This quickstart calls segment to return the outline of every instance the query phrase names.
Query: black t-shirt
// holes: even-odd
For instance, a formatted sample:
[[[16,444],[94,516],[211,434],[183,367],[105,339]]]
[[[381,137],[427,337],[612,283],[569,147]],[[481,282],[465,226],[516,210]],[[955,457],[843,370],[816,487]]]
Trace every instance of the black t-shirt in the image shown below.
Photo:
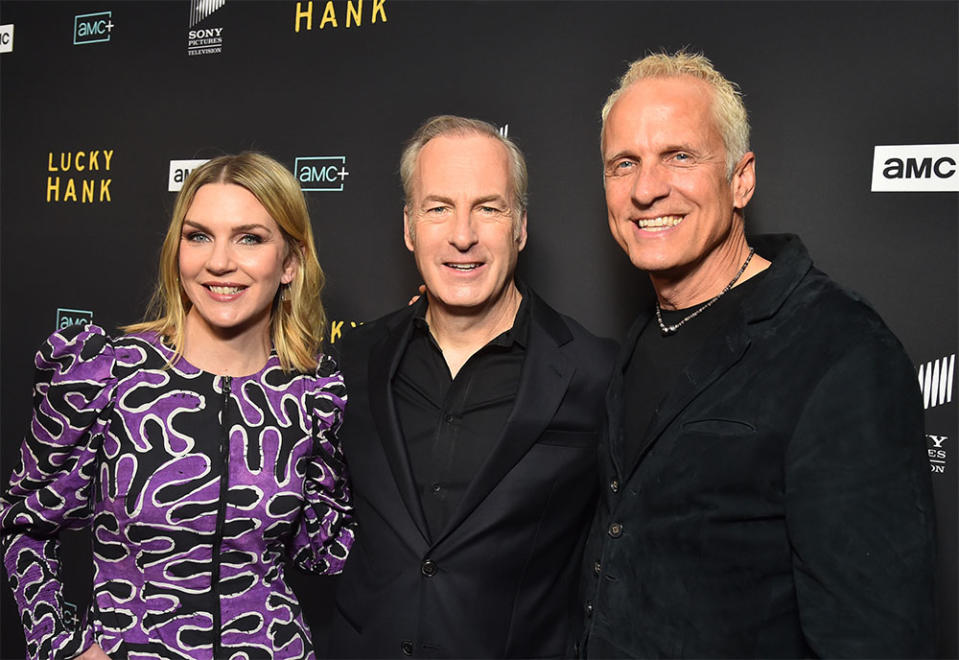
[[[638,337],[624,374],[624,414],[623,423],[626,466],[632,466],[638,458],[637,454],[654,416],[679,375],[710,335],[722,331],[730,317],[740,306],[767,271],[763,271],[727,292],[708,309],[686,323],[675,332],[664,336],[654,317]],[[668,326],[679,322],[703,304],[678,310],[662,310],[663,323]]]

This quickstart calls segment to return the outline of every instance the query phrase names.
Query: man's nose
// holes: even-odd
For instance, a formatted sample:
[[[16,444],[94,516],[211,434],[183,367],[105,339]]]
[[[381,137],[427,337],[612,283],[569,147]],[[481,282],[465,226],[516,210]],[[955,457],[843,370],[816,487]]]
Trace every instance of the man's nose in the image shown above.
[[[637,206],[648,206],[669,194],[670,186],[667,173],[662,165],[657,164],[640,165],[636,174],[631,193],[633,199]]]
[[[460,251],[466,251],[475,244],[478,240],[477,234],[475,230],[475,220],[470,210],[456,210],[451,229],[449,241],[453,245]]]

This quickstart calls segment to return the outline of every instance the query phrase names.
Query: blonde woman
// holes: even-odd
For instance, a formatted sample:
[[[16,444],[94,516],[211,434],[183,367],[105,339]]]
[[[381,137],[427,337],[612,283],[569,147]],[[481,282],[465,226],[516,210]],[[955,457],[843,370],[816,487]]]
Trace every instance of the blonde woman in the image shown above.
[[[323,281],[304,198],[294,177],[279,163],[261,154],[244,153],[212,159],[192,172],[178,196],[161,254],[158,282],[148,321],[124,328],[125,334],[112,338],[96,325],[75,326],[53,334],[38,351],[33,419],[0,508],[4,561],[21,615],[30,658],[241,658],[313,658],[310,634],[293,591],[284,579],[284,557],[309,572],[339,573],[353,539],[349,493],[336,435],[347,398],[342,379],[332,360],[320,353],[325,318],[319,297]],[[90,608],[73,622],[61,597],[58,530],[88,525],[93,529],[94,583]]]

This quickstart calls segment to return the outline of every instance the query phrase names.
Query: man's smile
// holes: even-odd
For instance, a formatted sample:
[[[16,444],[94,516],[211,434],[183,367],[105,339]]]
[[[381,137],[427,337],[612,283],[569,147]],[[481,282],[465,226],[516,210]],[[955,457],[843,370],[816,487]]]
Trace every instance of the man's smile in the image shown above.
[[[685,216],[679,215],[667,215],[650,218],[644,218],[632,220],[640,229],[650,231],[663,231],[676,226],[683,220]]]

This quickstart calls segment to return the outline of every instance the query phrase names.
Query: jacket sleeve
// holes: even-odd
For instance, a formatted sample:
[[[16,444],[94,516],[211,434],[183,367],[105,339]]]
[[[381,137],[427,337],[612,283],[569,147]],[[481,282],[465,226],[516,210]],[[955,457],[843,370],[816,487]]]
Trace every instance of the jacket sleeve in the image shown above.
[[[826,372],[809,399],[788,450],[786,465],[786,516],[793,557],[793,570],[803,632],[810,647],[820,657],[933,657],[935,652],[934,599],[935,535],[931,480],[926,456],[922,407],[914,369],[896,340],[890,336],[861,343],[844,355]]]
[[[19,463],[12,472],[8,488],[0,496],[0,525],[4,564],[25,631],[27,653],[30,658],[71,658],[94,643],[91,627],[74,623],[66,614],[61,590],[59,529],[83,527],[89,523],[99,437],[107,423],[106,417],[115,388],[113,347],[101,328],[90,325],[69,327],[48,337],[36,355],[33,415],[21,447]]]
[[[331,357],[323,356],[317,371],[318,390],[309,397],[314,451],[308,462],[304,484],[304,507],[297,533],[293,541],[290,554],[293,561],[300,569],[313,573],[336,574],[341,572],[354,537],[351,498],[346,465],[338,437],[346,402],[346,392],[343,379]]]

